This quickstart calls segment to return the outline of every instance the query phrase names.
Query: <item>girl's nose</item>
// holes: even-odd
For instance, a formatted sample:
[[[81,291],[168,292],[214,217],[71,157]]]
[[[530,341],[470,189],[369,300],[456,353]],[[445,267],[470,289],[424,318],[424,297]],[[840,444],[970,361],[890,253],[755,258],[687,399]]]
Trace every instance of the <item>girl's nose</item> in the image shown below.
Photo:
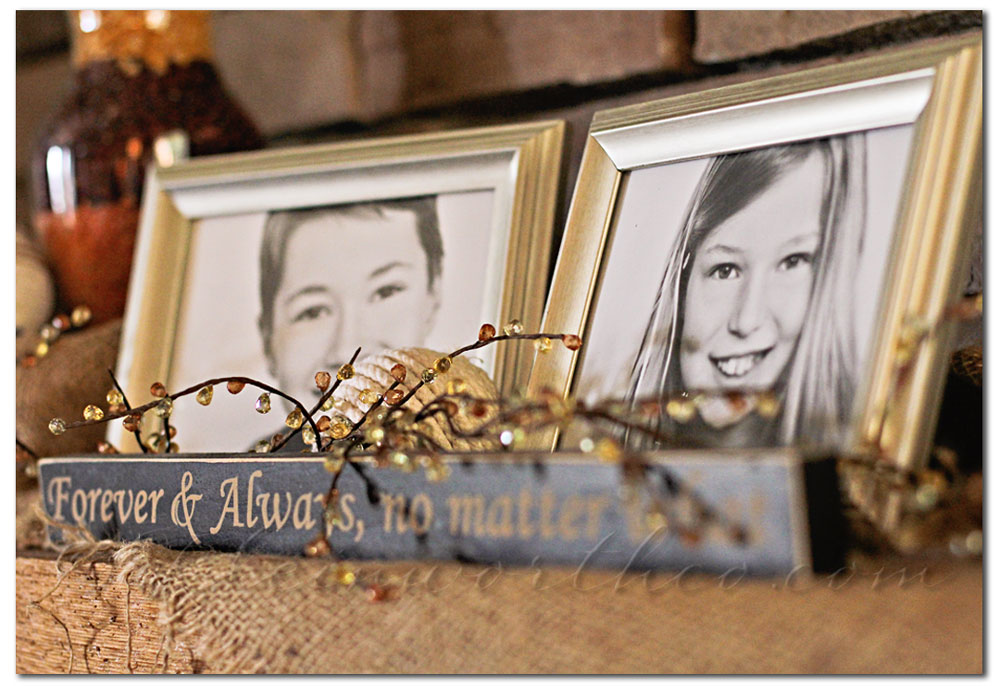
[[[768,306],[767,302],[766,281],[762,274],[755,275],[751,273],[745,278],[727,324],[730,333],[741,338],[749,337],[763,325],[766,319]]]

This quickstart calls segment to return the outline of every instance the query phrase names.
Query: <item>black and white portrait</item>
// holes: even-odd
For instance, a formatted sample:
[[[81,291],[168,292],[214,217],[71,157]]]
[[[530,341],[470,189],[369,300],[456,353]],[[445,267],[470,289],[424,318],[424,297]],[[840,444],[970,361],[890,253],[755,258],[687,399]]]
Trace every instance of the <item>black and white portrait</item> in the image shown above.
[[[629,173],[618,208],[609,255],[578,377],[578,395],[587,400],[618,396],[628,401],[700,396],[695,415],[681,423],[664,411],[650,422],[659,431],[713,445],[825,444],[838,441],[852,413],[858,383],[868,359],[892,244],[894,226],[913,128],[902,126],[767,147],[643,169]],[[771,391],[779,403],[777,417],[768,417],[720,398],[728,391]],[[640,434],[628,439],[644,448],[659,445]]]
[[[423,345],[434,323],[439,307],[443,249],[435,196],[419,198],[270,212],[264,227],[260,256],[260,309],[258,327],[269,371],[285,392],[304,400],[318,392],[312,378],[317,370],[336,370],[350,359],[357,346],[368,352],[410,345]],[[346,256],[331,265],[331,256],[339,254]],[[349,251],[337,250],[350,245]]]
[[[335,373],[360,345],[363,357],[392,348],[417,346],[449,351],[465,342],[497,305],[497,288],[488,282],[498,257],[490,235],[493,192],[474,191],[291,209],[202,219],[194,228],[171,372],[171,385],[177,387],[226,374],[251,376],[272,384],[309,406],[320,396],[313,377],[320,369]],[[272,412],[263,416],[253,411],[254,389],[232,396],[219,387],[210,409],[178,402],[173,421],[187,436],[176,439],[188,450],[215,451],[247,449],[248,445],[233,446],[232,436],[265,437],[281,429],[288,408],[275,396]]]

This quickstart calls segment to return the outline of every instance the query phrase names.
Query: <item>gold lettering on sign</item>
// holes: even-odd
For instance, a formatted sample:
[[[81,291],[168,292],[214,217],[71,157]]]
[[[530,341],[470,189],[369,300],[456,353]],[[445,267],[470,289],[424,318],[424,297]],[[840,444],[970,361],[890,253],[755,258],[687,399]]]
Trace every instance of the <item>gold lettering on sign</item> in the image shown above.
[[[150,505],[152,512],[150,521],[155,524],[157,521],[157,513],[159,500],[164,496],[164,489],[161,488],[150,492],[149,497],[151,505]]]
[[[359,542],[363,537],[365,526],[365,522],[359,518],[356,518],[351,506],[356,500],[354,494],[347,493],[340,497],[339,501],[339,505],[341,516],[339,520],[335,525],[327,527],[327,536],[330,536],[334,527],[339,530],[345,533],[351,531],[357,524],[357,531],[354,537],[354,542]]]
[[[433,516],[433,503],[425,493],[419,493],[410,500],[409,509],[406,508],[406,496],[402,494],[382,493],[379,501],[385,509],[383,532],[402,534],[412,529],[418,535],[426,533],[430,529]],[[364,523],[359,522],[359,526]]]
[[[131,514],[134,503],[135,496],[131,489],[127,491],[123,490],[119,490],[115,492],[115,498],[118,504],[119,521],[123,522],[127,520]],[[126,493],[128,496],[128,508],[124,506]]]
[[[531,513],[533,505],[533,500],[531,492],[526,489],[522,489],[519,497],[518,520],[518,534],[521,539],[529,539],[534,536],[535,530],[531,522]]]
[[[404,533],[406,526],[404,518],[405,500],[405,495],[382,493],[380,496],[380,501],[385,510],[383,530],[387,533],[393,532],[393,521],[395,518],[395,528],[397,533]]]
[[[251,474],[248,480],[247,493],[247,502],[246,525],[249,529],[255,526],[257,521],[257,517],[253,513],[254,497],[253,493],[254,487],[254,479],[263,475],[262,470],[254,470]]]
[[[186,527],[190,536],[195,544],[201,544],[194,530],[193,523],[194,512],[197,502],[202,499],[202,494],[187,494],[193,484],[193,477],[190,471],[185,471],[181,480],[181,490],[175,495],[171,505],[171,521],[176,525]]]
[[[577,517],[585,512],[584,500],[578,496],[570,495],[565,501],[559,517],[559,533],[565,540],[570,541],[576,540],[579,536],[579,530],[574,523]]]
[[[602,518],[613,502],[608,496],[584,496],[572,494],[560,499],[550,490],[543,490],[537,499],[529,489],[522,489],[517,495],[504,493],[489,499],[481,495],[451,495],[447,500],[449,511],[449,530],[452,535],[473,536],[488,536],[494,538],[517,538],[529,540],[537,536],[545,540],[559,538],[568,542],[584,538],[596,541],[600,536]]]
[[[110,509],[114,501],[113,492],[109,490],[105,490],[101,496],[100,511],[100,517],[102,522],[110,522],[113,518],[113,510]],[[154,505],[153,514],[154,520],[155,522],[155,507]],[[162,493],[162,489],[158,492]]]
[[[603,521],[616,499],[609,495],[559,494],[550,489],[535,490],[526,486],[515,491],[487,495],[480,493],[453,493],[436,501],[427,492],[381,494],[383,533],[424,535],[435,528],[436,508],[447,508],[447,529],[452,536],[549,541],[599,540]],[[297,530],[314,530],[322,518],[324,495],[313,492],[271,492],[261,489],[265,472],[256,468],[243,483],[243,475],[226,478],[217,486],[221,505],[215,524],[208,531],[215,536],[226,526],[279,532],[290,524]],[[164,490],[74,488],[69,475],[49,479],[45,486],[46,504],[55,520],[146,523],[155,524]],[[195,479],[190,471],[184,472],[179,491],[173,498],[170,513],[172,523],[187,528],[193,542],[201,544],[194,530],[195,504],[204,497],[191,492]],[[350,535],[356,543],[363,539],[365,523],[358,511],[358,495],[344,492],[338,500],[339,515],[326,525],[328,536],[336,532]],[[750,510],[757,525],[762,525],[763,497],[755,492],[742,499],[730,498],[720,505],[736,522],[747,518],[736,516]],[[642,520],[628,521],[631,537],[640,541],[647,532]],[[634,508],[623,508],[626,520],[635,514]]]
[[[293,507],[291,493],[286,491],[284,495],[285,501],[284,513],[282,515],[281,506],[281,495],[278,493],[261,493],[256,496],[256,503],[261,512],[261,518],[265,529],[273,527],[276,530],[280,530],[286,523],[291,515]],[[269,504],[269,495],[270,497],[270,507]]]
[[[143,511],[147,503],[148,497],[144,490],[141,490],[136,494],[134,515],[136,523],[144,523],[147,517],[147,513]]]
[[[433,517],[433,504],[429,497],[423,493],[419,493],[411,502],[409,522],[413,530],[418,536],[427,533],[430,529]]]
[[[309,493],[304,493],[298,497],[295,503],[293,511],[293,526],[297,529],[313,529],[316,525],[315,519],[312,516],[313,494]]]
[[[89,504],[88,515],[87,519],[93,521],[96,517],[95,511],[96,509],[96,501],[102,490],[103,489],[98,488],[94,489],[88,489],[87,494]]]
[[[51,479],[48,486],[47,493],[49,501],[53,503],[53,518],[59,520],[63,520],[62,509],[63,502],[68,502],[69,496],[67,492],[71,483],[71,478],[67,476],[62,476]]]
[[[349,493],[342,496],[339,500],[339,505],[341,513],[340,521],[335,525],[338,529],[344,532],[348,532],[353,528],[355,521],[355,516],[351,508],[351,504],[355,501],[355,496]]]
[[[100,521],[106,523],[115,520],[124,523],[132,519],[137,523],[156,523],[158,503],[164,494],[164,489],[158,489],[154,491],[126,489],[113,490],[100,488],[69,490],[70,477],[57,477],[49,482],[47,489],[48,497],[53,505],[53,519],[63,520],[63,505],[69,503],[69,513],[73,521],[80,523]]]
[[[452,535],[462,535],[467,536],[471,535],[482,536],[485,530],[484,523],[484,516],[485,504],[483,496],[450,496],[447,501],[450,513],[450,519],[449,530]]]
[[[514,536],[513,516],[512,518],[513,503],[510,496],[504,495],[493,500],[490,504],[487,513],[486,520],[487,524],[486,526],[487,532],[490,536],[506,538]]]
[[[228,513],[232,515],[232,526],[236,528],[243,528],[244,524],[240,520],[238,494],[238,477],[233,477],[223,481],[220,485],[220,495],[226,499],[221,513],[219,519],[215,525],[209,529],[211,534],[217,534],[221,529]]]
[[[602,516],[604,512],[611,504],[609,498],[605,496],[597,496],[589,499],[588,508],[588,522],[586,532],[587,539],[597,539],[600,533],[600,525]]]
[[[555,496],[550,490],[546,489],[542,491],[541,501],[540,522],[540,531],[543,539],[551,539],[557,534],[552,521],[553,510],[555,506]]]
[[[71,499],[71,507],[72,521],[79,523],[84,522],[86,517],[86,493],[81,490],[74,490]]]

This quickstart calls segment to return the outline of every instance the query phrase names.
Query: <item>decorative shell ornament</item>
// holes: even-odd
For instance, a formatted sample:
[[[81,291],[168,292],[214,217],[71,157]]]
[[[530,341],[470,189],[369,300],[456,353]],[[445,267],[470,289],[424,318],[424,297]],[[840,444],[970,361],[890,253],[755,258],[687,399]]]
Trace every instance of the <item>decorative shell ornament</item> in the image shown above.
[[[362,358],[354,364],[354,376],[341,382],[334,401],[333,412],[342,414],[353,422],[357,422],[372,404],[373,393],[382,394],[395,381],[390,370],[398,363],[406,369],[406,379],[396,387],[406,393],[419,383],[423,371],[434,366],[435,361],[446,355],[423,348],[406,348],[390,350]],[[495,401],[499,396],[496,386],[486,372],[461,357],[455,357],[448,371],[437,376],[433,382],[424,384],[403,407],[415,413],[440,396],[449,395],[449,389],[461,388],[461,394],[482,400]],[[443,414],[436,414],[420,422],[419,429],[448,452],[480,451],[499,448],[497,440],[487,437],[470,437],[456,436]],[[496,414],[494,408],[484,417],[474,418],[461,413],[452,418],[453,424],[463,432],[473,431]]]

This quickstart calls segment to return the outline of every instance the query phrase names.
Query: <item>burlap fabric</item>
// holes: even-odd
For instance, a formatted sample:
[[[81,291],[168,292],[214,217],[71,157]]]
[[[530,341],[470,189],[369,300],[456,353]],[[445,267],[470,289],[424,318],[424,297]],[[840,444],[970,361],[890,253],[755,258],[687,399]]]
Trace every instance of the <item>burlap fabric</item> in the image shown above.
[[[62,587],[64,592],[86,592],[95,598],[131,598],[131,643],[158,623],[164,639],[154,664],[148,659],[138,671],[183,669],[189,664],[204,672],[331,673],[865,673],[979,672],[982,668],[981,575],[976,563],[958,563],[928,568],[925,563],[867,562],[856,569],[854,579],[741,580],[704,574],[646,576],[605,571],[574,575],[572,569],[504,570],[476,565],[411,563],[357,565],[359,578],[396,585],[388,601],[371,603],[360,588],[339,586],[328,561],[172,551],[147,543],[133,543],[117,549],[112,560],[119,582],[95,590],[93,581]],[[63,665],[62,630],[44,611],[32,614],[31,640],[48,633]],[[158,617],[142,619],[136,599],[146,597],[159,604]],[[69,612],[55,594],[42,604],[55,616]],[[76,669],[83,669],[83,643],[77,642]]]
[[[116,363],[121,327],[120,319],[65,334],[51,345],[49,354],[30,367],[19,364],[16,369],[16,436],[39,457],[96,452],[96,444],[106,434],[107,424],[78,428],[59,436],[52,435],[48,428],[48,421],[57,416],[68,422],[82,419],[83,408],[92,403],[106,407],[105,396],[112,383],[108,370],[113,369]]]

